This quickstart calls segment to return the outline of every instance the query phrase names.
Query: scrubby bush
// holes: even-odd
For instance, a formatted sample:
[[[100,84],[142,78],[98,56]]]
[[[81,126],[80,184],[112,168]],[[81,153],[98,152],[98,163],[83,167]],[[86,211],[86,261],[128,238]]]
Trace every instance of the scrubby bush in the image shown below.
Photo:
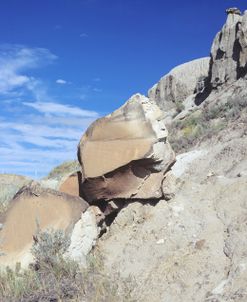
[[[227,102],[216,104],[205,104],[204,108],[201,108],[187,116],[183,120],[175,121],[170,125],[169,129],[169,133],[170,137],[169,140],[172,146],[177,153],[185,152],[191,147],[195,145],[200,141],[206,138],[209,138],[216,134],[220,131],[227,127],[228,124],[233,121],[236,120],[245,114],[247,114],[247,96],[246,98],[239,96],[232,98],[228,98]]]
[[[130,283],[125,280],[118,279],[112,280],[103,273],[103,266],[100,257],[90,257],[88,262],[89,266],[83,270],[78,263],[67,258],[65,259],[63,255],[69,244],[68,236],[62,231],[55,230],[40,232],[39,230],[34,237],[34,243],[32,249],[32,253],[34,258],[34,262],[27,270],[22,270],[18,263],[15,269],[8,268],[4,271],[0,272],[0,302],[34,302],[38,301],[47,302],[72,301],[76,302],[89,301],[99,302],[128,301],[135,301],[130,299],[130,294],[134,287],[133,283]]]
[[[177,114],[178,114],[184,110],[185,108],[184,103],[183,105],[182,101],[177,101],[175,102],[176,110]]]
[[[34,242],[33,246],[31,250],[33,256],[36,264],[41,267],[42,265],[49,266],[53,267],[58,264],[63,260],[63,256],[70,244],[69,236],[65,234],[62,230],[54,230],[50,229],[52,230],[47,230],[43,232],[39,231],[34,236]]]

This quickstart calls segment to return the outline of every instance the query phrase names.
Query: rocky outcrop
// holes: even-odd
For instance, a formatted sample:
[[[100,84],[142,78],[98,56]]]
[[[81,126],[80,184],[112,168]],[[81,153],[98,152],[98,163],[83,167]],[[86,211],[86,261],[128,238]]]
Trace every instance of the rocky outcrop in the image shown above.
[[[237,8],[227,9],[227,14],[228,14],[226,22],[222,29],[216,36],[213,42],[211,50],[211,56],[209,78],[213,89],[221,85],[228,83],[228,84],[232,83],[240,78],[245,76],[247,72],[247,12],[245,12],[243,16]]]
[[[131,297],[134,301],[175,302],[187,301],[202,302],[230,301],[239,302],[247,302],[246,284],[247,280],[247,237],[247,201],[246,197],[247,177],[244,173],[247,169],[247,143],[246,126],[237,124],[233,129],[226,129],[220,140],[216,138],[204,141],[203,149],[197,149],[182,155],[177,156],[177,160],[171,170],[179,179],[179,183],[176,188],[176,195],[169,204],[162,200],[154,206],[147,203],[136,202],[129,204],[119,213],[106,234],[101,237],[98,243],[98,249],[104,261],[105,271],[112,276],[113,280],[132,277],[132,281],[130,289]]]
[[[174,108],[179,108],[180,104],[182,104],[186,98],[194,93],[197,86],[198,81],[208,76],[209,64],[209,58],[206,57],[189,62],[176,67],[173,69],[166,75],[160,79],[160,81],[149,90],[148,95],[151,100],[155,101],[160,108],[165,111],[168,111]]]
[[[30,251],[33,241],[33,237],[39,228],[41,231],[47,229],[61,229],[68,233],[72,231],[77,221],[81,219],[81,215],[88,208],[88,204],[82,198],[76,197],[50,189],[46,189],[34,182],[29,185],[21,189],[10,203],[8,210],[0,216],[0,222],[3,227],[0,231],[1,245],[0,247],[2,254],[0,258],[0,264],[6,266],[15,266],[16,262],[20,262],[24,268],[32,261],[32,257]]]
[[[175,161],[175,156],[167,139],[168,134],[165,126],[162,120],[162,113],[156,104],[143,96],[139,94],[135,95],[121,107],[111,114],[98,120],[92,124],[83,136],[78,147],[78,154],[79,160],[82,166],[83,182],[81,186],[82,197],[91,203],[100,200],[123,199],[130,199],[139,198],[143,199],[158,198],[162,198],[162,181],[166,172]]]

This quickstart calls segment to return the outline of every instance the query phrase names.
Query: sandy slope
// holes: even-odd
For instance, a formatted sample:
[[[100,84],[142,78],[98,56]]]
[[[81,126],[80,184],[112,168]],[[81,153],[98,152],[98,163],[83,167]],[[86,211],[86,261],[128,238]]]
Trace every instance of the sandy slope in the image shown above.
[[[167,302],[208,301],[234,301],[243,302],[247,301],[247,292],[246,288],[247,276],[247,183],[247,125],[242,123],[241,127],[234,125],[231,129],[227,129],[211,140],[206,141],[195,150],[186,155],[179,157],[174,169],[179,176],[176,196],[170,202],[160,201],[156,206],[148,204],[134,203],[130,204],[118,214],[108,233],[103,236],[99,243],[99,250],[105,258],[106,272],[113,276],[118,274],[125,278],[130,276],[136,280],[132,285],[134,292],[133,296],[139,301]]]

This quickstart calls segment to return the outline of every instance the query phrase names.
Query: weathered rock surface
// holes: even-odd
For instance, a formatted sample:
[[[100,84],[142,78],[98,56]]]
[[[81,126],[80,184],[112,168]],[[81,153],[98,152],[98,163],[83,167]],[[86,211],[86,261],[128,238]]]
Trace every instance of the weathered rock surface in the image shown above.
[[[162,120],[162,113],[156,104],[145,97],[137,94],[116,111],[109,115],[94,122],[89,128],[83,136],[79,144],[78,153],[79,160],[82,166],[82,172],[84,181],[81,186],[82,195],[87,201],[92,202],[98,200],[102,200],[138,198],[146,199],[151,198],[162,198],[162,193],[161,184],[165,173],[175,161],[175,156],[167,139],[168,134],[165,126]]]
[[[32,260],[30,251],[33,241],[33,236],[36,232],[38,227],[42,230],[49,228],[60,229],[70,233],[73,229],[76,222],[81,218],[81,214],[88,208],[88,204],[82,198],[76,197],[49,189],[45,189],[36,183],[31,183],[30,185],[22,188],[10,203],[8,210],[0,216],[0,222],[3,226],[0,232],[0,247],[3,254],[0,258],[0,264],[6,266],[14,266],[16,262],[21,262],[23,267],[27,266]]]
[[[240,78],[245,76],[247,72],[247,12],[245,12],[243,17],[237,8],[227,10],[228,15],[226,22],[223,27],[221,31],[217,34],[213,42],[211,50],[211,54],[210,69],[209,76],[212,87],[215,88],[219,86],[227,83],[231,83],[235,81]]]
[[[82,182],[82,176],[80,171],[78,171],[68,176],[63,178],[60,183],[58,190],[61,192],[62,192],[75,196],[80,196],[80,185]]]
[[[104,217],[100,209],[94,206],[91,206],[81,215],[81,219],[76,223],[72,232],[70,245],[65,255],[65,256],[78,262],[81,266],[86,266],[86,257],[95,245],[100,233],[101,229],[100,225]]]
[[[165,111],[168,111],[179,106],[179,103],[183,103],[186,98],[190,95],[194,93],[197,86],[198,81],[203,78],[208,76],[209,66],[209,58],[206,57],[189,62],[176,67],[169,72],[168,74],[161,78],[159,82],[156,84],[149,90],[148,95],[151,100],[155,101],[160,108]]]

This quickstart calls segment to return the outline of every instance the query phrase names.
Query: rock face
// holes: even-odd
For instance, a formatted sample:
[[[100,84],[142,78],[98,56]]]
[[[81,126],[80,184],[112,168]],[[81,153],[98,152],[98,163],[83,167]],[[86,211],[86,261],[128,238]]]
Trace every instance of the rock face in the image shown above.
[[[63,179],[62,180],[58,189],[61,193],[62,192],[75,196],[80,196],[80,184],[82,181],[82,176],[80,171],[79,171],[77,172],[76,172]]]
[[[84,198],[89,202],[100,200],[139,198],[145,199],[154,198],[160,198],[162,194],[161,186],[164,175],[169,168],[175,161],[175,156],[167,140],[167,131],[162,119],[162,113],[156,104],[143,96],[138,94],[135,95],[121,107],[111,114],[94,122],[89,128],[83,136],[78,147],[78,156],[81,164],[84,181],[81,186],[81,190]]]
[[[148,93],[149,98],[157,103],[157,104],[162,110],[167,111],[177,106],[185,100],[189,95],[193,94],[197,86],[198,81],[203,78],[208,76],[209,64],[209,58],[205,58],[197,59],[174,68],[168,74],[161,78],[159,82],[150,89]]]
[[[81,214],[88,208],[88,204],[83,199],[49,189],[45,189],[35,183],[31,183],[30,185],[22,188],[10,203],[8,210],[0,216],[0,222],[3,226],[0,231],[1,245],[1,251],[3,254],[0,258],[0,264],[7,266],[14,266],[16,262],[21,262],[22,267],[26,267],[32,260],[30,251],[33,241],[33,236],[36,232],[38,227],[42,230],[47,228],[60,229],[70,233],[73,229],[76,222],[81,218]]]
[[[231,83],[246,75],[247,71],[247,10],[242,17],[240,10],[235,8],[227,10],[228,17],[225,24],[220,32],[216,36],[213,42],[211,50],[211,55],[210,70],[209,74],[210,82],[213,88],[215,88],[226,83]]]

